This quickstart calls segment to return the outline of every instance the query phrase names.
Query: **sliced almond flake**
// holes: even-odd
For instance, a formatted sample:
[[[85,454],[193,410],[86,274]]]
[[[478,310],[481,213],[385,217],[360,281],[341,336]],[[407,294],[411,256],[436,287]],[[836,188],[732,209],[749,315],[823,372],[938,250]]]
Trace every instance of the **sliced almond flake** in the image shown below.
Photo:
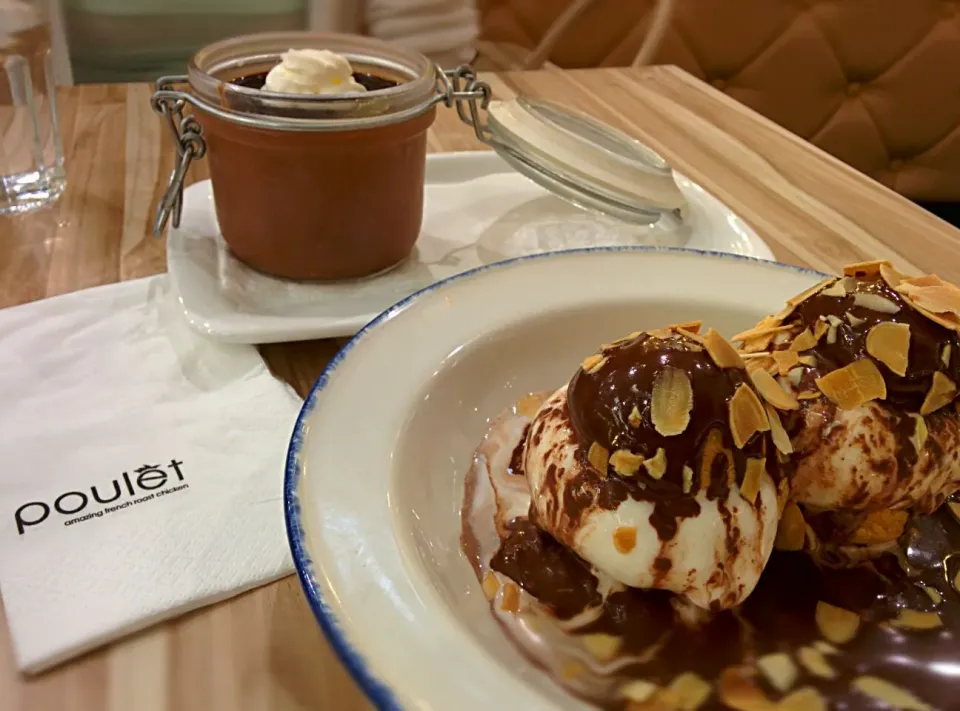
[[[813,333],[813,337],[815,342],[819,342],[823,338],[824,334],[828,333],[829,329],[828,323],[824,320],[818,320],[815,325]]]
[[[818,391],[809,391],[807,392],[800,393],[796,396],[798,400],[810,400],[817,399],[822,397],[822,393]]]
[[[752,436],[757,432],[769,431],[770,426],[761,402],[754,391],[746,383],[741,383],[729,402],[729,421],[734,443],[738,449],[742,449]]]
[[[694,473],[691,467],[685,464],[682,471],[683,483],[683,493],[690,493],[692,487],[693,475]]]
[[[778,510],[777,508],[778,520],[782,515],[784,510],[789,500],[790,490],[789,480],[785,477],[780,480],[777,486],[777,498]],[[778,455],[778,458],[781,462],[787,460],[788,458],[784,456]]]
[[[620,688],[620,693],[624,698],[637,703],[642,703],[647,701],[658,691],[659,687],[651,682],[644,680],[638,679],[629,682]]]
[[[879,268],[880,274],[885,283],[892,288],[896,288],[905,277],[890,264],[886,262],[882,262]]]
[[[794,351],[773,351],[771,356],[775,363],[779,375],[785,375],[792,368],[799,364],[800,360],[799,354]]]
[[[614,546],[617,551],[622,554],[628,554],[636,547],[637,533],[637,528],[630,526],[620,526],[614,532],[612,537]]]
[[[910,438],[911,441],[918,455],[924,448],[929,433],[923,416],[914,413],[912,416],[915,420],[915,426],[914,433]]]
[[[811,354],[804,355],[799,355],[799,362],[803,365],[810,367],[815,367],[817,364],[817,360],[815,356]]]
[[[820,691],[813,687],[802,687],[779,701],[775,708],[776,711],[827,711],[828,707],[827,703]]]
[[[743,498],[751,503],[755,502],[763,476],[766,472],[765,465],[765,459],[761,458],[747,458],[745,471],[742,483],[740,487],[740,493]]]
[[[596,470],[605,475],[607,473],[609,461],[609,454],[608,450],[597,442],[593,442],[589,448],[587,457],[588,461]]]
[[[735,711],[774,711],[775,706],[755,683],[749,669],[742,667],[727,667],[720,675],[718,681],[717,694],[721,702]]]
[[[755,327],[734,335],[730,340],[734,342],[751,340],[758,337],[771,336],[777,333],[789,331],[796,328],[792,325],[759,325]]]
[[[942,603],[943,598],[939,591],[934,588],[930,586],[925,585],[921,585],[921,586],[931,600],[934,605],[938,605]]]
[[[735,478],[735,469],[732,452],[723,446],[723,436],[720,430],[714,426],[708,433],[702,449],[700,467],[700,489],[705,491],[709,487],[712,476],[714,462],[717,456],[723,456],[726,464],[727,479]]]
[[[943,348],[941,354],[941,361],[944,367],[949,367],[952,348],[951,344],[947,343]]]
[[[858,292],[854,294],[854,306],[882,313],[893,314],[899,312],[900,306],[894,302],[878,294],[867,292]]]
[[[635,427],[639,427],[642,422],[642,418],[638,408],[635,404],[628,416],[628,422],[630,426]]]
[[[645,332],[650,336],[662,340],[673,338],[675,334],[675,332],[667,328],[662,328],[660,329],[652,329]]]
[[[822,653],[812,647],[801,647],[797,652],[797,657],[803,667],[810,673],[815,676],[826,679],[832,679],[836,677],[837,673],[827,661]]]
[[[806,524],[802,513],[797,504],[791,501],[785,504],[776,533],[775,546],[778,550],[791,551],[797,551],[803,548],[805,538]]]
[[[644,460],[643,456],[635,454],[625,449],[618,449],[610,457],[609,462],[616,473],[622,476],[632,476],[636,474]]]
[[[852,327],[856,328],[860,326],[866,322],[866,319],[860,318],[848,312],[845,315],[846,320],[849,322]]]
[[[603,662],[608,662],[616,657],[622,646],[623,641],[621,637],[602,633],[582,635],[581,639],[588,652],[597,660]]]
[[[662,448],[658,448],[656,454],[653,458],[645,459],[643,465],[651,477],[658,480],[662,478],[666,471],[667,464],[666,451]]]
[[[541,395],[533,394],[528,394],[519,400],[516,405],[516,410],[519,415],[530,418],[535,417],[539,410],[542,404],[544,399]]]
[[[492,571],[487,571],[483,577],[482,588],[485,596],[488,601],[493,601],[499,591],[500,586],[496,576]]]
[[[804,372],[803,368],[797,367],[790,370],[786,375],[786,381],[795,388],[799,388]]]
[[[823,601],[819,601],[816,608],[815,617],[818,628],[825,639],[833,644],[840,645],[847,643],[856,635],[860,625],[860,617],[856,613],[830,604]]]
[[[683,433],[689,423],[693,402],[693,394],[690,379],[686,372],[676,367],[666,366],[657,375],[653,383],[650,414],[653,425],[657,432],[664,436],[674,436]]]
[[[874,276],[881,273],[881,265],[886,265],[892,268],[892,264],[887,260],[872,260],[863,262],[853,263],[845,266],[843,270],[844,276],[861,277],[867,277]]]
[[[751,379],[754,385],[764,399],[769,403],[782,410],[794,410],[799,408],[799,403],[793,395],[787,392],[781,387],[770,373],[763,371],[756,371],[750,374]]]
[[[675,330],[681,330],[686,332],[689,334],[699,334],[702,326],[702,320],[695,320],[673,324],[668,328]]]
[[[957,386],[951,379],[939,371],[935,371],[933,375],[931,387],[926,396],[921,406],[920,411],[920,415],[928,415],[938,410],[952,401],[957,393]]]
[[[801,333],[797,335],[789,346],[788,350],[800,352],[808,350],[816,346],[818,340],[809,329],[804,329]]]
[[[902,609],[894,620],[890,621],[892,625],[903,629],[920,630],[924,630],[935,629],[943,626],[942,620],[937,612],[926,612],[907,609]]]
[[[771,371],[776,367],[775,361],[769,356],[762,358],[752,358],[746,361],[746,369],[748,373],[752,373],[758,371],[758,370]]]
[[[592,374],[597,372],[607,363],[607,357],[597,354],[593,355],[589,356],[582,362],[581,366],[585,373]]]
[[[813,647],[825,655],[836,655],[840,653],[838,649],[827,642],[822,640],[817,640],[812,643]]]
[[[908,357],[910,345],[911,332],[908,324],[892,322],[883,322],[875,325],[868,331],[865,342],[867,353],[882,363],[894,373],[900,376],[905,376],[908,365]]]
[[[960,592],[960,571],[958,571],[958,572],[955,576],[953,581],[954,589],[958,592]]]
[[[897,287],[898,292],[910,297],[911,302],[924,309],[937,314],[949,314],[960,315],[960,288],[953,284],[945,281],[935,275],[928,275],[904,280]]]
[[[782,424],[777,409],[768,403],[764,405],[770,425],[771,438],[777,450],[784,454],[793,454],[793,447],[791,441]]]
[[[520,593],[519,588],[514,582],[506,582],[502,588],[500,609],[505,612],[515,613],[519,610],[520,598]]]
[[[836,278],[832,277],[829,277],[822,280],[791,298],[787,300],[787,304],[795,307],[814,295],[827,286]]]
[[[831,324],[828,329],[826,336],[826,341],[828,345],[834,345],[837,340],[837,326]]]
[[[712,691],[711,685],[695,673],[691,672],[684,672],[673,679],[668,688],[679,697],[681,703],[679,707],[680,711],[697,711],[709,697]]]
[[[928,319],[948,329],[960,331],[960,315],[951,312],[943,313],[935,313],[921,306],[917,303],[907,294],[903,294],[904,298],[911,306]]]
[[[905,690],[886,680],[874,676],[864,675],[853,680],[852,685],[856,690],[865,695],[877,700],[893,709],[900,711],[934,711],[933,707],[919,699],[910,692]]]
[[[560,675],[564,680],[571,681],[580,678],[586,673],[586,669],[582,663],[576,660],[568,659],[562,663]]]
[[[908,511],[885,509],[868,513],[857,528],[850,536],[848,543],[858,545],[873,545],[894,541],[901,536],[909,518]]]
[[[745,365],[740,355],[727,340],[722,337],[715,329],[709,328],[703,339],[704,345],[708,354],[717,366],[721,368],[733,368],[744,369]]]
[[[843,409],[855,409],[872,400],[886,398],[886,384],[878,368],[870,358],[862,358],[854,362],[816,379],[816,385],[826,397]]]
[[[794,686],[798,673],[797,667],[789,655],[781,652],[764,655],[757,660],[757,665],[763,675],[779,692],[784,693]]]
[[[836,298],[844,298],[847,294],[844,283],[842,279],[837,279],[836,281],[821,292],[821,295]]]
[[[609,343],[603,344],[600,351],[605,351],[623,345],[632,341],[640,336],[644,335],[645,332],[641,331],[636,331],[617,339]]]

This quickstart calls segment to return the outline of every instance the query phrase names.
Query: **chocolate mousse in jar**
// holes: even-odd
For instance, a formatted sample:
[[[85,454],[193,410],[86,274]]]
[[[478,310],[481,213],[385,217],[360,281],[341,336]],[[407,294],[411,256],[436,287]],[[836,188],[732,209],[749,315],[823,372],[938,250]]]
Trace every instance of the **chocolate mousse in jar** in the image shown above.
[[[182,174],[190,160],[205,156],[208,162],[218,222],[224,240],[236,257],[261,272],[285,278],[330,280],[369,276],[393,267],[410,255],[421,227],[427,130],[434,121],[438,100],[436,67],[425,56],[372,39],[349,35],[285,32],[237,37],[209,45],[191,57],[187,76],[160,79],[153,105],[168,117],[178,139],[179,164],[161,209],[178,213]],[[173,84],[186,80],[189,92],[171,91]]]
[[[236,258],[268,275],[305,280],[338,280],[374,275],[401,263],[414,249],[422,221],[427,135],[439,104],[456,108],[460,118],[513,168],[574,205],[627,223],[669,225],[655,243],[679,246],[686,241],[682,210],[686,204],[669,164],[642,143],[569,108],[525,96],[493,101],[490,90],[467,66],[445,71],[419,53],[361,36],[295,32],[243,36],[215,43],[198,51],[189,62],[187,75],[160,78],[151,104],[166,118],[177,142],[178,161],[159,209],[155,232],[161,232],[169,216],[178,226],[184,176],[192,159],[207,158],[220,232]]]

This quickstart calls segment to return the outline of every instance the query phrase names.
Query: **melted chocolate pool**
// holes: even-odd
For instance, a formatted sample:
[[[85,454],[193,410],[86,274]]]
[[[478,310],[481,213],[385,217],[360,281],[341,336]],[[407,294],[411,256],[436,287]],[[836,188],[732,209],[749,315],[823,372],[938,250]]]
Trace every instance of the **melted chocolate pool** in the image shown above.
[[[388,89],[398,86],[399,82],[384,78],[373,74],[358,72],[354,72],[353,77],[356,81],[367,89],[367,91],[376,91]],[[232,85],[248,88],[260,90],[264,87],[268,71],[242,76],[230,82]]]

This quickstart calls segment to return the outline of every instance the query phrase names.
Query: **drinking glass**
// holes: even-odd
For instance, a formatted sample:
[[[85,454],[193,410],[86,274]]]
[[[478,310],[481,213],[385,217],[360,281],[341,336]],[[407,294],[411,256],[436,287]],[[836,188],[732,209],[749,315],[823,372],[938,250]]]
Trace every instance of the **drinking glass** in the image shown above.
[[[7,32],[0,34],[0,185],[0,215],[25,212],[55,201],[62,193],[66,183],[62,142],[60,134],[56,102],[56,90],[50,44],[50,33],[39,3],[18,1],[0,6],[0,23]]]

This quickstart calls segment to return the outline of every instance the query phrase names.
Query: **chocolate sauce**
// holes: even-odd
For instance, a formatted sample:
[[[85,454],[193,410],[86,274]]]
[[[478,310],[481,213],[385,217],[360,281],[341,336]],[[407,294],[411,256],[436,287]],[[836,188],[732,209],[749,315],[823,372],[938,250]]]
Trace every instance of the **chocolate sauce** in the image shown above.
[[[524,428],[522,437],[514,449],[507,471],[511,474],[520,475],[524,475],[523,464],[524,449],[526,438],[530,428],[529,424]]]
[[[734,445],[729,425],[729,402],[739,386],[747,381],[747,371],[734,368],[719,368],[703,348],[693,340],[679,335],[663,338],[644,333],[605,349],[606,364],[592,374],[580,368],[569,383],[567,404],[571,423],[580,441],[580,452],[586,457],[591,443],[597,442],[611,452],[622,448],[650,459],[661,447],[666,453],[666,472],[660,480],[649,477],[620,477],[610,467],[606,480],[600,483],[599,500],[603,508],[616,509],[627,497],[657,502],[651,521],[663,541],[670,540],[676,533],[678,519],[696,516],[701,509],[692,495],[683,494],[683,469],[688,466],[694,471],[694,491],[698,490],[705,452],[704,445],[712,430],[719,433],[723,451],[709,462],[709,485],[705,493],[710,500],[725,500],[730,490],[729,466],[734,466],[734,481],[741,484],[748,457],[766,458],[767,470],[777,481],[781,474],[778,460],[766,436],[756,433],[741,450]],[[689,376],[693,394],[693,404],[688,425],[682,433],[667,437],[656,432],[651,417],[652,390],[656,377],[667,366],[679,369]],[[577,512],[576,502],[570,501],[564,511],[575,520]],[[578,488],[567,485],[568,491]]]
[[[910,412],[917,412],[931,386],[933,373],[940,370],[954,382],[960,382],[960,336],[954,331],[935,323],[909,305],[902,296],[883,281],[879,275],[857,278],[853,292],[843,297],[834,297],[820,293],[803,301],[785,321],[785,325],[798,323],[813,331],[821,316],[834,316],[842,322],[837,326],[835,343],[831,344],[823,337],[811,352],[817,357],[820,374],[845,366],[867,355],[866,348],[866,336],[871,328],[880,323],[890,322],[907,324],[910,328],[910,343],[906,376],[898,376],[883,365],[878,366],[886,382],[887,392],[886,402]],[[855,294],[869,294],[883,297],[900,308],[896,313],[890,314],[855,305]],[[945,366],[941,359],[946,345],[951,347],[950,363]],[[855,327],[847,317],[848,313],[854,319]]]
[[[398,86],[399,82],[368,73],[354,72],[353,79],[366,88],[367,91],[377,91],[392,88]],[[253,89],[262,90],[265,84],[266,78],[268,71],[264,71],[236,78],[229,83],[237,86]]]
[[[698,626],[684,622],[674,610],[671,593],[628,588],[605,598],[601,617],[577,633],[605,633],[623,638],[622,655],[638,655],[657,649],[644,663],[631,664],[618,672],[625,681],[637,677],[665,686],[681,673],[692,672],[714,684],[724,670],[743,665],[753,667],[757,658],[779,651],[794,655],[798,649],[823,639],[814,620],[819,600],[859,613],[863,621],[854,639],[825,657],[837,676],[825,680],[802,670],[793,690],[809,685],[818,688],[834,710],[845,711],[888,708],[857,691],[850,683],[863,674],[879,677],[907,690],[936,709],[956,709],[957,646],[960,633],[960,595],[951,585],[960,568],[953,551],[960,551],[960,525],[944,510],[933,516],[918,518],[901,540],[903,550],[856,568],[833,569],[819,567],[804,553],[774,552],[754,592],[738,609],[709,613]],[[513,522],[491,567],[511,578],[565,620],[583,609],[600,603],[595,581],[585,562],[524,519]],[[900,629],[890,624],[902,607],[922,611],[937,610],[943,622],[942,628],[925,630]],[[784,697],[760,673],[752,680],[772,701]],[[726,709],[715,691],[700,710]],[[937,605],[920,585],[935,589],[943,600]],[[605,708],[625,709],[622,701],[610,701]]]

